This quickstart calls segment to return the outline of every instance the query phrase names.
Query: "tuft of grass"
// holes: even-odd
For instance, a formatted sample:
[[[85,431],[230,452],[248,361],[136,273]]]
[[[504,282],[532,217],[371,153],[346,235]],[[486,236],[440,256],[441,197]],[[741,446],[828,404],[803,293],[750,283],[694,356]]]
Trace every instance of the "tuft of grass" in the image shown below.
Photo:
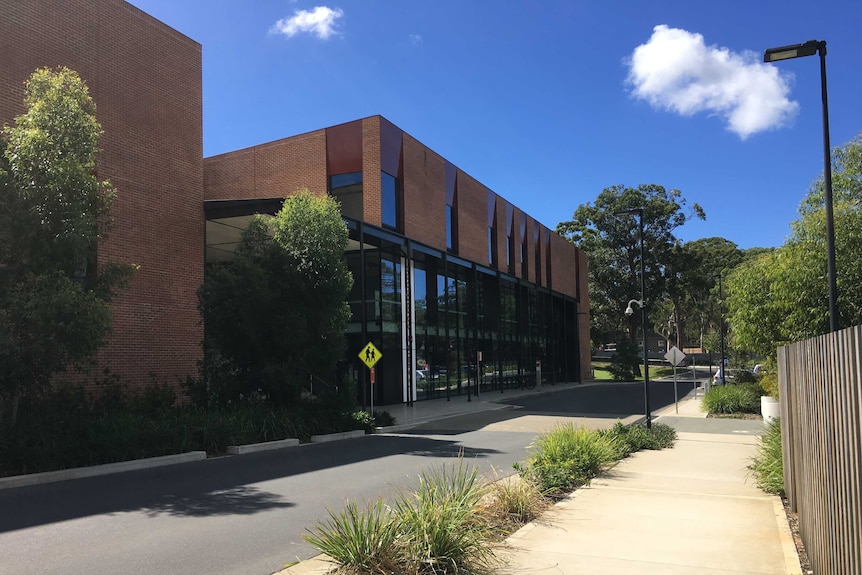
[[[493,560],[493,552],[487,545],[491,532],[490,526],[481,514],[477,513],[479,502],[486,493],[486,487],[478,481],[478,470],[464,465],[463,460],[459,458],[458,463],[450,467],[445,465],[440,468],[421,473],[419,489],[411,495],[401,494],[396,501],[394,507],[398,532],[398,546],[402,562],[417,572],[430,574],[477,573],[488,571]]]
[[[588,483],[606,465],[618,459],[618,447],[613,440],[596,431],[568,424],[558,427],[550,432],[540,435],[529,448],[531,452],[525,464],[516,464],[516,468],[527,479],[535,482],[542,493],[555,497]]]
[[[328,511],[329,517],[312,530],[303,535],[304,539],[316,548],[328,555],[339,564],[362,573],[383,573],[392,572],[396,564],[395,550],[394,546],[397,536],[396,526],[391,511],[379,498],[375,503],[367,504],[361,509],[356,502],[348,502],[342,512]]]
[[[489,484],[487,496],[483,500],[481,506],[481,512],[485,514],[488,521],[499,534],[504,536],[512,532],[536,518],[548,507],[548,502],[534,482],[517,474],[502,478],[498,477]]]
[[[329,517],[303,537],[319,550],[329,555],[341,568],[340,573],[400,575],[438,575],[459,574],[468,575],[489,573],[496,557],[488,544],[492,540],[493,530],[487,514],[482,512],[480,502],[487,499],[488,489],[478,478],[478,469],[466,467],[460,457],[456,465],[446,466],[420,474],[419,488],[414,492],[401,493],[391,507],[380,501],[362,508],[351,502],[339,513],[329,512]]]
[[[666,424],[654,423],[649,429],[643,424],[628,426],[618,421],[612,428],[598,432],[612,441],[617,449],[617,458],[622,459],[635,452],[646,449],[657,450],[672,447],[677,437],[676,430]]]
[[[750,413],[756,414],[760,412],[760,397],[764,394],[762,389],[756,384],[729,384],[718,386],[714,386],[705,394],[703,402],[703,409],[711,413],[717,414]]]
[[[766,423],[765,433],[760,438],[756,453],[752,458],[749,468],[754,476],[758,487],[767,493],[784,496],[784,487],[783,466],[780,419],[774,419]]]

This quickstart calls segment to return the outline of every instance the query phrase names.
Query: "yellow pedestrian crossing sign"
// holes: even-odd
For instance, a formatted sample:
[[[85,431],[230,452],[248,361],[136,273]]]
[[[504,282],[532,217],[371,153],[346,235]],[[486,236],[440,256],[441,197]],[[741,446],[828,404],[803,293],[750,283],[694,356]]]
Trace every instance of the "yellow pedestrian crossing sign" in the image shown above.
[[[382,354],[370,341],[358,355],[358,356],[368,368],[372,368],[379,360],[382,356]]]

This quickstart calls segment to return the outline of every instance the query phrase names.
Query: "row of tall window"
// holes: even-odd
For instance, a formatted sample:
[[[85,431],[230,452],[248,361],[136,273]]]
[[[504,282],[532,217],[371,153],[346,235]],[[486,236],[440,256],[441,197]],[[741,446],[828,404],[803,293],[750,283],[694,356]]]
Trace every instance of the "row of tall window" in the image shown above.
[[[329,191],[341,204],[343,216],[363,221],[363,176],[362,171],[329,176]],[[385,172],[381,172],[381,212],[383,228],[398,232],[403,232],[403,196],[400,179]],[[514,214],[507,223],[505,272],[514,276],[518,268],[522,277],[528,277],[529,261],[525,230],[520,231],[521,240],[516,250],[514,231],[515,227]],[[458,237],[457,202],[458,197],[457,188],[451,200],[447,200],[445,209],[446,237],[446,251],[457,255]],[[550,254],[546,254],[545,281],[542,281],[541,255],[542,255],[540,238],[537,229],[535,235],[534,270],[537,285],[550,286]],[[487,263],[491,268],[500,269],[497,254],[497,218],[495,214],[488,228],[488,256]]]
[[[572,299],[415,242],[361,222],[349,222],[353,247],[346,256],[355,280],[350,298],[353,315],[348,331],[349,348],[359,350],[370,340],[383,352],[371,387],[366,369],[351,355],[346,366],[367,394],[374,393],[375,403],[398,403],[414,395],[418,400],[519,387],[534,382],[541,364],[541,377],[546,383],[576,381],[579,376],[576,302]]]

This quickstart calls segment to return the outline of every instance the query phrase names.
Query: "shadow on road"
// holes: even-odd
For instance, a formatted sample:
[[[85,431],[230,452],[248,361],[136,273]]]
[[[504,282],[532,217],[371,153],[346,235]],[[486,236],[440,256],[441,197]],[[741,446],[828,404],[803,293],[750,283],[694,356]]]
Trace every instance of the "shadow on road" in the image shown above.
[[[482,399],[512,406],[511,410],[485,411],[460,415],[422,424],[413,429],[401,432],[406,435],[457,435],[478,430],[493,424],[528,416],[600,418],[616,420],[644,414],[644,396],[642,383],[617,383],[602,385],[571,387],[564,390],[512,398],[493,397],[491,393],[482,395]],[[654,413],[674,403],[673,382],[661,381],[650,381],[650,399],[651,409]],[[677,382],[679,398],[685,397],[694,387],[693,382]]]
[[[4,532],[101,514],[143,511],[152,517],[162,514],[197,517],[239,514],[246,515],[277,508],[291,507],[296,504],[278,495],[256,488],[252,484],[399,454],[435,457],[456,457],[461,453],[470,458],[481,458],[498,451],[485,449],[465,448],[455,441],[422,437],[371,436],[322,444],[313,444],[233,457],[224,457],[163,467],[40,485],[0,490],[0,532]]]

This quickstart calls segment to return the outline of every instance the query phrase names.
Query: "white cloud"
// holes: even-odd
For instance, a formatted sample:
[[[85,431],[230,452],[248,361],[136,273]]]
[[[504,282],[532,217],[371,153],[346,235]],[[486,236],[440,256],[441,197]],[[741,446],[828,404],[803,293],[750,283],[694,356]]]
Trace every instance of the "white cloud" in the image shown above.
[[[279,20],[272,28],[272,33],[280,33],[290,37],[302,32],[310,33],[324,40],[337,33],[335,28],[336,20],[343,16],[343,11],[339,8],[331,8],[324,6],[318,6],[310,10],[297,10],[292,17]]]
[[[655,27],[650,40],[636,48],[628,60],[629,70],[628,82],[632,85],[632,94],[656,107],[673,111],[684,116],[705,112],[720,116],[726,121],[728,129],[744,139],[753,134],[783,126],[793,119],[799,108],[798,103],[788,99],[792,74],[781,75],[777,66],[760,62],[759,56],[751,51],[735,53],[725,48],[705,45],[702,35],[662,25]]]
[[[418,34],[410,34],[410,37],[409,35],[411,41],[414,46],[418,46],[422,45],[423,41],[422,36]]]

